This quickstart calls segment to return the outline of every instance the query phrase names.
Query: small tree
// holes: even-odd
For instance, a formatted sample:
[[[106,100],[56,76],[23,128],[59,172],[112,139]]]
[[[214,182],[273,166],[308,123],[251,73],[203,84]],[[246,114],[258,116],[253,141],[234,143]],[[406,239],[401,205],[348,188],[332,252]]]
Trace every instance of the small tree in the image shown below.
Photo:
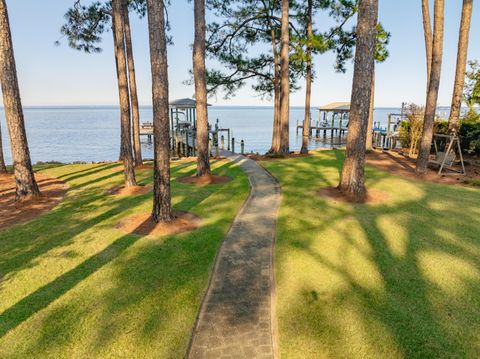
[[[410,104],[406,109],[406,112],[409,125],[409,157],[412,157],[416,153],[418,145],[422,135],[424,114],[425,112],[423,107],[418,106],[414,104]]]
[[[470,113],[475,113],[474,106],[480,104],[480,63],[476,60],[472,60],[474,61],[469,61],[469,70],[465,73],[466,80],[465,85],[463,91],[463,101],[467,104]]]

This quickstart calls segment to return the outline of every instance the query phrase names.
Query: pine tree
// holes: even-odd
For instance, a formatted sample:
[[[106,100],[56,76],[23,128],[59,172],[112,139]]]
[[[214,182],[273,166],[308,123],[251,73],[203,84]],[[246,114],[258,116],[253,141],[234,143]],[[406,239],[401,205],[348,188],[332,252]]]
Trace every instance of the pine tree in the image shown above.
[[[195,84],[195,91],[197,119],[196,137],[197,143],[197,176],[201,176],[210,175],[209,148],[208,120],[207,101],[206,72],[205,58],[206,50],[206,45],[205,0],[194,0],[194,6],[195,30],[193,52],[193,69]]]
[[[165,5],[163,0],[147,0],[150,49],[150,57],[152,76],[152,94],[154,137],[154,192],[152,218],[155,222],[167,222],[172,221],[174,217],[172,213],[171,202],[170,179],[170,159],[169,126],[168,73],[167,52],[165,28],[164,7]]]
[[[119,92],[120,111],[121,123],[121,157],[124,165],[125,187],[137,186],[135,175],[133,153],[132,155],[131,132],[130,107],[128,84],[128,77],[126,61],[125,36],[123,12],[124,0],[112,0],[112,21],[114,37],[114,49],[117,73],[117,80]]]
[[[3,96],[4,109],[9,133],[16,186],[16,200],[22,200],[41,195],[33,173],[24,120],[23,110],[21,101],[15,62],[13,46],[7,8],[5,0],[0,0],[0,79]]]
[[[345,157],[339,185],[339,189],[354,201],[361,201],[365,199],[366,193],[364,174],[365,153],[370,104],[371,101],[372,79],[374,75],[375,57],[375,45],[377,33],[378,0],[363,0],[359,2],[356,36],[356,46],[354,72],[353,78],[349,124]]]
[[[465,82],[465,76],[467,61],[467,56],[469,40],[469,36],[473,4],[473,0],[463,0],[461,20],[459,35],[457,58],[455,82],[454,83],[454,89],[452,97],[451,111],[449,117],[449,129],[450,131],[454,130],[458,132],[460,120],[460,112],[461,108],[463,91]]]
[[[443,49],[444,23],[444,0],[435,0],[434,7],[434,24],[431,69],[430,68],[429,84],[425,109],[425,113],[422,137],[420,143],[419,152],[416,165],[416,170],[417,174],[425,174],[428,169],[428,164],[433,136],[434,123],[436,111],[441,72]]]

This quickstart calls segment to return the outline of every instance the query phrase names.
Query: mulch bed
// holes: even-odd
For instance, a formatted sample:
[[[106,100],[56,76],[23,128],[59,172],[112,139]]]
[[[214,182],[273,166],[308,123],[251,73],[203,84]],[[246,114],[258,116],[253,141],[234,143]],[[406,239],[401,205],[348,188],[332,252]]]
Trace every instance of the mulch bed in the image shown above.
[[[311,156],[311,154],[301,154],[297,152],[292,152],[286,155],[266,154],[263,155],[250,153],[251,154],[246,154],[246,157],[255,161],[265,161],[278,160],[294,158],[305,157]]]
[[[147,193],[151,191],[152,187],[150,186],[136,186],[128,187],[128,188],[124,186],[118,186],[107,190],[108,195],[114,195],[120,197],[124,197],[138,195],[142,195]]]
[[[222,184],[230,181],[233,179],[229,176],[213,175],[207,175],[203,176],[188,176],[180,177],[178,180],[179,182],[187,184],[202,185]]]
[[[36,173],[35,176],[37,183],[42,194],[40,197],[35,197],[22,201],[16,201],[15,184],[15,179],[13,174],[4,175],[0,175],[0,229],[4,229],[14,225],[24,223],[34,219],[55,207],[65,196],[68,189],[68,185],[64,181],[47,175],[42,173]]]
[[[328,198],[336,202],[351,203],[367,203],[365,204],[374,203],[381,203],[386,202],[389,198],[388,193],[374,189],[369,189],[363,201],[358,201],[351,197],[347,195],[336,187],[328,187],[320,189],[317,193],[321,196]]]
[[[382,152],[378,151],[371,151],[366,155],[367,164],[395,175],[401,176],[413,179],[445,184],[450,184],[465,185],[465,181],[472,180],[480,180],[480,167],[466,164],[466,169],[467,175],[453,174],[455,175],[439,176],[437,173],[439,169],[435,167],[429,168],[427,174],[421,176],[416,174],[415,171],[416,164],[415,159],[407,157],[395,151]]]
[[[172,235],[186,232],[194,230],[200,227],[202,222],[200,217],[190,213],[181,211],[172,211],[175,217],[173,221],[166,223],[161,222],[156,224],[151,217],[151,213],[143,213],[132,216],[120,221],[116,227],[117,228],[126,233],[144,236],[150,235],[161,236]]]

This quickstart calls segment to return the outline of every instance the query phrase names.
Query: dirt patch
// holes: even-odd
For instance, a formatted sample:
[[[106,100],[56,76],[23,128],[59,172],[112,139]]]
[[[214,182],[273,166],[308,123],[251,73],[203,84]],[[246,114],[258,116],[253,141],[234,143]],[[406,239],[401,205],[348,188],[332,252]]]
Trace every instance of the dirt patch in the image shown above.
[[[372,189],[368,190],[365,198],[361,201],[359,201],[346,194],[346,193],[341,191],[336,187],[327,187],[321,189],[317,192],[320,196],[328,198],[335,201],[347,203],[381,203],[386,202],[389,198],[389,194],[385,192],[376,189]]]
[[[128,187],[128,188],[124,186],[117,186],[106,191],[108,195],[113,195],[121,197],[131,196],[138,195],[142,195],[147,193],[151,190],[152,186],[136,186]]]
[[[144,213],[132,216],[125,219],[118,223],[116,227],[124,232],[144,236],[150,235],[161,236],[172,235],[186,232],[194,230],[200,227],[201,223],[201,218],[193,214],[181,211],[174,211],[174,215],[175,217],[173,221],[166,223],[155,223],[151,217],[151,213]]]
[[[180,177],[178,180],[179,182],[187,184],[203,185],[220,184],[226,183],[232,180],[232,178],[228,176],[212,175],[206,175],[204,176],[190,176]]]
[[[15,180],[12,174],[0,176],[0,229],[4,229],[13,225],[25,223],[39,216],[55,207],[64,197],[68,189],[68,185],[65,182],[42,173],[36,173],[35,177],[42,195],[39,197],[35,197],[19,202],[15,200],[16,195],[15,190]]]
[[[135,170],[140,170],[153,169],[153,164],[141,164],[143,165],[139,165],[135,166]]]
[[[438,176],[438,167],[429,167],[427,174],[421,176],[416,174],[415,171],[416,164],[415,159],[406,157],[405,155],[395,151],[382,152],[376,151],[371,151],[366,155],[367,164],[395,175],[401,176],[413,179],[445,184],[449,184],[466,185],[466,182],[473,181],[480,181],[480,167],[472,165],[466,165],[466,169],[467,175],[456,174],[444,176]]]

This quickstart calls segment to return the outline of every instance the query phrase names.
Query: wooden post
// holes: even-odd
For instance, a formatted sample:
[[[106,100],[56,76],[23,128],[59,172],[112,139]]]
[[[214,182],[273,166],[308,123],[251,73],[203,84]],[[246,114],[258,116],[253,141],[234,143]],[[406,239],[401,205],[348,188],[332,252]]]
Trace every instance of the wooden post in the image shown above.
[[[223,135],[221,135],[221,149],[224,150],[225,148],[225,139]]]
[[[227,137],[228,135],[227,140],[227,150],[230,151],[230,129],[228,129],[227,132]]]
[[[244,152],[244,141],[242,138],[241,143],[241,153],[243,156]]]
[[[235,140],[232,136],[231,143],[231,150],[234,154],[235,152]]]

